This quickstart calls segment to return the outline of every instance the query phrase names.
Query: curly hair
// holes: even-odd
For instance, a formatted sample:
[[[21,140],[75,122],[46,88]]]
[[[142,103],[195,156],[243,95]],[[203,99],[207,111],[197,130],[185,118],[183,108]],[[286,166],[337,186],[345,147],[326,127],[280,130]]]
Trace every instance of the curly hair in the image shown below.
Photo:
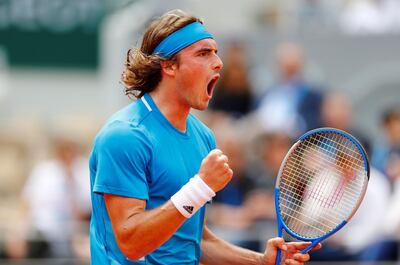
[[[171,58],[163,58],[152,54],[157,45],[168,36],[177,30],[191,23],[196,22],[203,23],[201,19],[188,14],[180,10],[176,9],[166,13],[152,21],[145,31],[140,48],[130,49],[128,50],[125,63],[125,67],[122,76],[122,82],[125,88],[125,95],[132,96],[139,98],[141,97],[146,93],[153,91],[161,80],[161,67],[160,62],[163,61],[176,60],[176,56],[172,56]]]

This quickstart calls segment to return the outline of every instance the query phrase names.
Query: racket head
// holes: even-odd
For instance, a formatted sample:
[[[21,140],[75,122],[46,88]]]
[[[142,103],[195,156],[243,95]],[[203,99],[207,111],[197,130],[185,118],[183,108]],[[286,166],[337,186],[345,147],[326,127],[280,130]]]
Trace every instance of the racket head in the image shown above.
[[[370,171],[369,162],[365,150],[355,137],[343,131],[332,128],[321,128],[305,133],[289,150],[282,163],[276,180],[275,193],[275,205],[279,227],[284,229],[292,236],[300,240],[318,242],[337,231],[349,221],[358,209],[365,194],[368,183]]]

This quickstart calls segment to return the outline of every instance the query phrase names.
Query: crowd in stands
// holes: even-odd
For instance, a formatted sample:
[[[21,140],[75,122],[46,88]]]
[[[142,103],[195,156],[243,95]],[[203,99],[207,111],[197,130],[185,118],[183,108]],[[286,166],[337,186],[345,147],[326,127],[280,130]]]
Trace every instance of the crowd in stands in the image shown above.
[[[369,155],[371,162],[371,170],[370,183],[363,204],[348,226],[326,242],[323,249],[313,254],[313,261],[370,261],[399,260],[398,241],[400,237],[400,148],[400,106],[388,106],[387,110],[381,115],[384,138],[374,141],[355,126],[352,120],[352,103],[347,96],[328,86],[323,89],[307,81],[302,74],[306,62],[301,47],[293,43],[283,43],[277,47],[277,65],[280,75],[275,84],[265,89],[264,96],[256,98],[250,94],[252,90],[247,81],[246,73],[247,57],[241,55],[245,51],[237,51],[239,47],[235,42],[234,47],[227,49],[227,63],[222,73],[227,73],[220,84],[223,94],[232,101],[225,105],[223,100],[216,98],[211,105],[209,125],[214,129],[219,147],[230,156],[236,177],[215,199],[210,207],[208,222],[224,231],[229,228],[228,233],[238,235],[235,242],[247,247],[252,247],[256,250],[262,250],[263,239],[252,233],[253,229],[267,226],[274,230],[275,215],[273,193],[275,181],[281,162],[291,145],[300,135],[309,130],[320,127],[332,127],[349,132],[359,140]],[[241,106],[251,106],[250,110]],[[241,86],[242,92],[237,91]],[[240,75],[242,80],[238,81]]]
[[[349,132],[358,138],[368,153],[371,161],[371,179],[364,202],[355,217],[345,229],[327,241],[323,249],[313,254],[313,260],[341,261],[346,260],[359,260],[378,261],[399,259],[400,219],[400,106],[389,106],[382,116],[382,133],[386,136],[378,141],[370,139],[352,123],[352,101],[327,84],[325,88],[315,85],[304,77],[303,72],[307,57],[296,43],[282,43],[277,48],[276,54],[279,77],[273,85],[262,89],[266,93],[256,97],[250,80],[248,56],[245,46],[239,42],[233,42],[224,49],[224,69],[218,87],[207,111],[198,115],[214,131],[218,146],[229,158],[230,165],[234,172],[234,178],[224,189],[219,192],[208,209],[208,223],[216,229],[229,231],[230,240],[245,247],[260,251],[264,248],[265,240],[260,232],[264,229],[275,231],[275,214],[273,190],[281,162],[292,144],[303,132],[320,127],[333,127]],[[1,256],[8,259],[27,258],[88,258],[88,221],[90,217],[90,197],[87,153],[79,151],[79,143],[60,138],[52,142],[54,153],[52,157],[33,165],[19,196],[23,206],[22,229],[16,234],[6,235],[0,251]]]

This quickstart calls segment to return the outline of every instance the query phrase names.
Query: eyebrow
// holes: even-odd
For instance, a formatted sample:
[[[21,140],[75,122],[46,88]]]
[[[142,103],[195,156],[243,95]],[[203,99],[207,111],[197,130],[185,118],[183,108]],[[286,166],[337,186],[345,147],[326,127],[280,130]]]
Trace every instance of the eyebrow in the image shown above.
[[[204,52],[208,52],[215,51],[215,53],[218,53],[218,49],[206,46],[207,47],[202,47],[195,52],[196,53]]]

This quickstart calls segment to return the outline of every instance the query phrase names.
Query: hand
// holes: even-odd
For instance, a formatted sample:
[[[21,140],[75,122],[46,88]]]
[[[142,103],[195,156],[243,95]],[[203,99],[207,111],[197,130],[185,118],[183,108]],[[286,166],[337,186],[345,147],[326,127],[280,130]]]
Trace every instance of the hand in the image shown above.
[[[268,240],[265,253],[264,252],[263,260],[261,264],[266,265],[276,265],[276,258],[278,249],[282,249],[282,264],[297,265],[301,265],[310,259],[309,253],[303,254],[299,252],[311,244],[310,242],[295,242],[285,243],[283,238],[278,237]],[[322,244],[317,244],[312,250],[320,249]]]
[[[228,159],[226,155],[224,155],[222,151],[218,149],[213,149],[203,160],[200,169],[198,173],[199,177],[215,192],[217,192],[226,186],[232,178],[233,172],[228,163]]]

